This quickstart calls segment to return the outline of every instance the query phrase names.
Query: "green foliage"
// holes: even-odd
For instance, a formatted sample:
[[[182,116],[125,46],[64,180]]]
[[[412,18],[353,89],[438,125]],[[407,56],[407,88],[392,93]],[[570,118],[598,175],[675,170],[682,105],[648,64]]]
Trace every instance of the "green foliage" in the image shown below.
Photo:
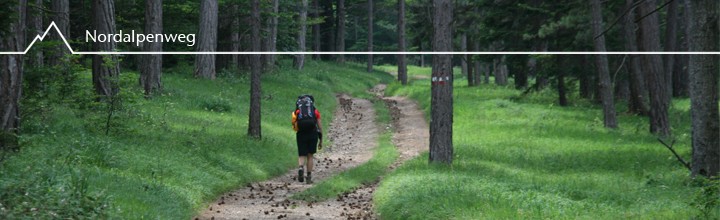
[[[199,100],[200,104],[199,104],[202,109],[213,112],[230,112],[232,109],[232,105],[231,107],[230,101],[222,97],[214,96],[208,98],[207,99]]]
[[[695,180],[695,184],[700,185],[699,189],[695,192],[693,201],[689,204],[699,212],[695,217],[695,219],[717,219],[720,215],[720,179],[708,179],[703,177],[699,177]]]
[[[455,159],[452,167],[428,165],[426,153],[408,162],[383,180],[375,194],[375,207],[382,218],[393,219],[503,219],[507,218],[578,219],[657,218],[668,219],[687,218],[715,207],[706,206],[708,199],[692,198],[700,189],[689,183],[687,171],[648,133],[645,118],[631,115],[619,115],[620,128],[616,130],[603,129],[601,121],[602,113],[597,107],[590,105],[559,107],[553,105],[551,99],[513,99],[521,92],[506,88],[489,86],[459,87],[465,83],[458,79],[455,89],[454,138]],[[426,81],[415,81],[405,87],[391,85],[386,92],[396,95],[406,95],[418,101],[429,114],[429,87]],[[683,157],[690,154],[689,139],[680,137],[675,147]],[[688,133],[689,120],[672,121],[676,133]],[[687,114],[687,102],[683,100],[675,103],[672,113]]]
[[[15,7],[17,7],[17,2],[11,1],[0,1],[0,9],[1,9],[7,13],[2,13],[0,16],[0,38],[3,38],[9,34],[8,30],[11,23],[17,19],[17,11]]]
[[[293,130],[289,126],[291,106],[298,94],[309,93],[315,95],[320,110],[327,113],[325,123],[332,121],[332,111],[336,107],[334,92],[362,93],[377,82],[389,80],[387,75],[365,73],[361,68],[351,69],[333,64],[309,62],[304,72],[282,68],[277,73],[263,75],[263,141],[246,138],[249,85],[233,80],[199,80],[191,77],[192,66],[178,66],[162,76],[166,91],[150,99],[144,99],[138,86],[136,73],[125,72],[119,77],[121,103],[112,116],[109,135],[105,135],[107,107],[103,102],[95,102],[93,92],[82,99],[94,104],[78,105],[73,101],[48,101],[38,97],[39,102],[23,102],[24,109],[41,109],[36,104],[40,103],[46,107],[42,113],[27,114],[22,121],[24,129],[20,138],[21,147],[19,152],[8,155],[0,164],[0,219],[28,218],[113,219],[187,219],[221,194],[244,184],[265,179],[283,173],[295,165],[296,154]],[[92,91],[89,72],[76,73],[78,89],[72,92]],[[208,111],[198,105],[209,97],[221,105],[231,106],[228,111]],[[299,77],[305,83],[297,84]]]

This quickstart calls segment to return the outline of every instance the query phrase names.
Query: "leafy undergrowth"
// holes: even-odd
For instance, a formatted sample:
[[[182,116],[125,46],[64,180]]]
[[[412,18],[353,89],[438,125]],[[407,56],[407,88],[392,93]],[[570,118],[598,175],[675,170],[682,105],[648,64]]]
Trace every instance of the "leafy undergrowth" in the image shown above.
[[[283,173],[294,166],[296,151],[293,132],[289,125],[290,112],[298,94],[309,93],[314,95],[321,111],[326,112],[324,123],[330,122],[336,105],[334,92],[361,93],[381,81],[388,81],[390,76],[380,73],[367,73],[358,68],[350,68],[332,63],[308,62],[304,71],[293,70],[286,59],[278,71],[263,75],[262,125],[263,140],[254,140],[246,137],[249,100],[249,80],[246,74],[223,72],[216,81],[192,79],[192,67],[188,66],[167,70],[163,77],[165,92],[149,100],[143,99],[137,84],[137,73],[122,73],[122,105],[116,109],[111,117],[109,135],[105,135],[108,111],[106,105],[93,102],[89,73],[79,74],[77,91],[88,91],[75,100],[67,102],[46,102],[41,100],[26,105],[27,109],[42,109],[23,118],[23,134],[20,138],[21,150],[6,157],[0,166],[0,219],[31,218],[47,219],[52,218],[188,219],[206,204],[222,193],[249,182],[262,180]]]
[[[512,219],[516,218],[549,219],[685,219],[708,215],[717,217],[719,208],[698,202],[707,197],[711,188],[700,186],[689,178],[689,173],[675,159],[648,131],[647,118],[624,114],[619,115],[619,130],[610,130],[603,128],[601,107],[589,105],[560,107],[547,100],[554,100],[551,92],[520,98],[520,92],[509,88],[485,85],[469,88],[462,79],[457,79],[454,91],[454,161],[452,166],[428,164],[427,153],[407,162],[396,171],[385,177],[376,191],[374,199],[375,208],[383,219]],[[679,153],[686,158],[690,158],[688,99],[676,100],[670,114]],[[418,101],[428,115],[430,102],[430,82],[426,80],[415,80],[406,88],[396,84],[389,85],[388,94],[408,96]]]
[[[354,190],[364,184],[370,184],[378,180],[378,178],[386,173],[388,168],[397,158],[399,154],[395,146],[391,143],[392,131],[386,128],[385,132],[378,137],[378,145],[374,152],[374,156],[367,162],[351,169],[344,171],[339,174],[317,183],[309,189],[293,195],[293,199],[299,199],[309,201],[323,201]],[[375,109],[378,116],[376,120],[379,125],[388,125],[390,118],[389,113],[382,100],[373,99]]]

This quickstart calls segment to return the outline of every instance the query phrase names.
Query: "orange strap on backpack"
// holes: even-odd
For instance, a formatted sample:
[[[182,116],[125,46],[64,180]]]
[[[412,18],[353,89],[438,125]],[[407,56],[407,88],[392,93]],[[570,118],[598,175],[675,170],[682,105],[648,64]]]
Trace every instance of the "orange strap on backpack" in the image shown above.
[[[300,129],[297,126],[297,116],[295,111],[293,111],[292,114],[292,118],[291,123],[294,131],[296,132]]]

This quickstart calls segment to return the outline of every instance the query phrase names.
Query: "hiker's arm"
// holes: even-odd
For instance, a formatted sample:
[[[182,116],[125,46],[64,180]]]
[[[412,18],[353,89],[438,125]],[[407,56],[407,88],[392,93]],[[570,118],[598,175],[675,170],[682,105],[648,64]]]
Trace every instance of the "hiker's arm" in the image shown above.
[[[319,137],[318,148],[321,149],[322,149],[323,145],[322,144],[323,137],[322,136],[322,123],[321,119],[319,119],[317,120],[318,132],[318,139]]]
[[[317,119],[317,124],[319,133],[322,133],[323,131],[322,127],[322,123],[321,119]]]

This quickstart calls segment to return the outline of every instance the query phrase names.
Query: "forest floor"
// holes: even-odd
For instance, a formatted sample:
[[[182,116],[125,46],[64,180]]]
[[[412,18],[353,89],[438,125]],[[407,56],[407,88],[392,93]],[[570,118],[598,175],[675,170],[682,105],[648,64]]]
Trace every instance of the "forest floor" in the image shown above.
[[[353,191],[325,201],[313,202],[291,199],[292,195],[310,188],[313,184],[301,183],[296,180],[297,171],[295,167],[284,174],[262,182],[253,183],[222,196],[206,208],[196,219],[336,219],[340,218],[353,219],[361,219],[376,218],[372,208],[372,199],[377,183],[363,185]],[[339,104],[327,136],[333,144],[315,155],[315,168],[313,172],[313,181],[317,183],[334,175],[362,164],[370,160],[373,155],[373,149],[378,145],[377,140],[383,126],[375,123],[376,113],[370,100],[351,97],[341,93],[337,97]],[[386,85],[379,85],[370,90],[376,96],[383,99],[390,111],[394,131],[392,141],[401,154],[389,169],[393,169],[403,162],[416,156],[426,149],[429,131],[422,112],[416,103],[404,97],[383,97]]]

